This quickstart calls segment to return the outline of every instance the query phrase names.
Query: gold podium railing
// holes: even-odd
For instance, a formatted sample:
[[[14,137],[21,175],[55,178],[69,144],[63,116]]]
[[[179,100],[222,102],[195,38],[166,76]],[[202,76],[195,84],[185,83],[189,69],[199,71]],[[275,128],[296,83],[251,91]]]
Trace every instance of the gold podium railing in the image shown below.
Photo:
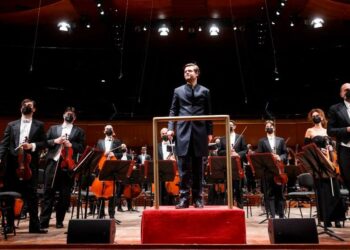
[[[173,121],[188,121],[205,120],[218,121],[225,120],[226,150],[227,182],[227,186],[228,206],[231,210],[233,208],[233,204],[232,175],[232,171],[230,155],[230,134],[229,125],[230,119],[228,115],[206,115],[204,116],[184,116],[162,117],[154,117],[152,126],[153,132],[153,160],[154,174],[155,192],[154,196],[155,204],[155,208],[159,209],[159,177],[158,154],[158,146],[157,148],[159,131],[158,126],[158,122]]]

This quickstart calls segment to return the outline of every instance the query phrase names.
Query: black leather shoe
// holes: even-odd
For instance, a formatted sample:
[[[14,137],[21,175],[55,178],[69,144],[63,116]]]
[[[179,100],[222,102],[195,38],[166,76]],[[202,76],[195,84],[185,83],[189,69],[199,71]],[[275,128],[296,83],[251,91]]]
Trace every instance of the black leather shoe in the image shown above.
[[[48,233],[48,230],[40,228],[32,228],[34,229],[29,229],[29,233],[33,233],[42,234]]]
[[[46,229],[50,227],[49,226],[48,224],[40,224],[40,228],[42,229]]]
[[[58,229],[64,228],[64,227],[63,223],[57,223],[56,226],[57,230]]]
[[[13,233],[14,232],[14,228],[11,226],[6,226],[4,229],[4,233],[9,234]]]
[[[118,206],[117,211],[121,212],[124,212],[124,210],[120,207],[119,208]]]
[[[195,200],[193,204],[194,207],[197,208],[203,208],[204,206],[202,200],[198,199],[199,200]]]
[[[335,227],[337,228],[341,228],[342,227],[340,221],[335,221]]]
[[[183,199],[180,199],[179,203],[174,207],[177,209],[181,209],[188,208],[189,206],[189,201],[186,199],[182,198]]]

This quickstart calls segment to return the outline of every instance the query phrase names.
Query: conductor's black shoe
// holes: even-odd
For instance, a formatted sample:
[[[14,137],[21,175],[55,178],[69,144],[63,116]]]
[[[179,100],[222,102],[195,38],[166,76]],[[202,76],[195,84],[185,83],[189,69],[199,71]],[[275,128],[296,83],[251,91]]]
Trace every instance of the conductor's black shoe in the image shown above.
[[[193,204],[195,208],[203,208],[204,207],[203,203],[201,199],[196,199],[198,200],[195,200]]]
[[[179,203],[174,207],[177,209],[181,209],[188,208],[189,206],[189,201],[187,199],[183,198],[181,199],[180,199]]]
[[[11,226],[5,226],[4,231],[4,233],[9,234],[14,232],[14,228]]]
[[[31,233],[44,234],[48,232],[48,230],[40,228],[31,228],[33,229],[29,229],[29,233]]]
[[[63,223],[57,223],[56,226],[57,229],[63,228],[64,227]]]

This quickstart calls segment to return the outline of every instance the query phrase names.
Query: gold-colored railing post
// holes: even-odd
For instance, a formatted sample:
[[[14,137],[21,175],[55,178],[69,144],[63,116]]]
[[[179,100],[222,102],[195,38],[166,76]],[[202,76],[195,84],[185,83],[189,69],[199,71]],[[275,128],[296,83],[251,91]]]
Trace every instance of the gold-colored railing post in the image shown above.
[[[180,120],[183,121],[206,120],[213,120],[211,121],[225,120],[226,150],[227,181],[227,194],[228,206],[231,210],[233,208],[232,173],[231,158],[230,154],[231,150],[230,145],[230,130],[229,123],[230,119],[228,115],[208,115],[206,116],[186,116],[164,117],[154,117],[152,125],[153,135],[153,161],[154,173],[155,195],[154,193],[155,208],[159,210],[159,177],[158,154],[158,129],[157,127],[158,121],[176,121]]]

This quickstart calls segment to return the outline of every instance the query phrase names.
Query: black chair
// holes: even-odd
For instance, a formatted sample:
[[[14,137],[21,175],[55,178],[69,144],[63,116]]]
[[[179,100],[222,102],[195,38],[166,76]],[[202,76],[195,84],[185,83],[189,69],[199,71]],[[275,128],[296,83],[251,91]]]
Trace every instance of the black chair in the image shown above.
[[[15,228],[14,224],[10,225],[8,223],[6,219],[6,216],[8,212],[10,209],[14,209],[13,207],[14,201],[16,198],[20,198],[21,196],[21,194],[16,192],[10,191],[6,192],[0,192],[0,207],[2,220],[1,223],[2,231],[4,235],[5,241],[7,238],[7,228],[9,227],[13,228],[13,232],[15,236],[16,234]],[[12,206],[11,204],[12,202]]]
[[[287,194],[288,202],[288,219],[290,216],[290,212],[291,204],[293,201],[297,202],[297,207],[299,208],[301,216],[303,219],[303,214],[301,209],[302,203],[308,203],[310,206],[310,218],[312,215],[312,205],[314,201],[315,197],[315,192],[313,191],[314,185],[314,183],[312,175],[308,173],[304,173],[297,176],[297,182],[299,185],[299,189],[300,191],[291,192]]]

